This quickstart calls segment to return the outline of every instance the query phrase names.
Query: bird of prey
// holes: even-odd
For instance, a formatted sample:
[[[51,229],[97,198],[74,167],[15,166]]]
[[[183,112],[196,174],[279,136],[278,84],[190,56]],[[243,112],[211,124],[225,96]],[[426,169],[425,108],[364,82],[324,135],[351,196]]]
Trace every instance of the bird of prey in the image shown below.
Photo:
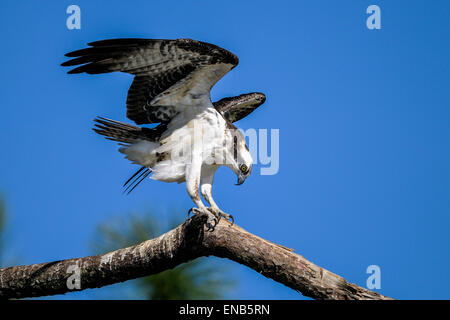
[[[243,135],[233,124],[249,114],[265,102],[265,95],[257,92],[224,99],[211,103],[210,90],[215,83],[239,63],[236,55],[216,45],[190,39],[111,39],[88,43],[89,47],[65,54],[72,60],[64,62],[61,66],[78,66],[67,73],[72,74],[80,73],[97,74],[119,71],[135,75],[126,99],[127,117],[138,125],[158,124],[151,128],[132,125],[100,117],[96,118],[94,131],[122,145],[119,150],[127,159],[142,167],[125,183],[126,191],[130,192],[144,179],[152,173],[151,179],[167,182],[186,182],[187,191],[196,206],[188,211],[197,214],[204,213],[208,214],[207,227],[212,230],[221,217],[233,220],[232,216],[219,209],[212,196],[212,184],[216,170],[221,166],[228,166],[238,177],[237,185],[242,184],[252,171],[252,158]],[[206,207],[200,198],[199,189],[204,199],[211,207]]]

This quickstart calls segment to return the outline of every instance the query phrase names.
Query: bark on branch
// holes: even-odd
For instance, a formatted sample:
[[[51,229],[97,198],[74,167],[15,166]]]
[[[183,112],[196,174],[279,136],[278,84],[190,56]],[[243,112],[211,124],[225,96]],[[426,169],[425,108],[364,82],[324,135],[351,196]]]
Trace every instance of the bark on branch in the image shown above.
[[[207,232],[204,226],[205,216],[198,215],[189,219],[174,229],[158,237],[133,246],[101,255],[84,257],[24,266],[18,266],[0,269],[0,298],[19,298],[52,295],[99,287],[161,272],[202,256],[214,256],[230,259],[253,269],[263,275],[302,293],[303,295],[317,299],[391,299],[378,293],[370,291],[354,284],[349,283],[343,278],[312,263],[289,249],[260,238],[229,222],[222,219],[213,232]],[[72,274],[75,264],[80,272],[81,288],[72,290],[68,288],[67,281]]]

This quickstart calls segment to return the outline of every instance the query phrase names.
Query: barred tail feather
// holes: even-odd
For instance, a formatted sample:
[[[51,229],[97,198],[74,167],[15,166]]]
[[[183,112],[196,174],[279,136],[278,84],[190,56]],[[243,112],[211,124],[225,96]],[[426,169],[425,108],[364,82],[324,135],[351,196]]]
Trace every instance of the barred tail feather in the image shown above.
[[[152,173],[151,169],[145,166],[145,162],[149,161],[150,157],[151,151],[159,146],[158,139],[164,127],[157,127],[153,129],[143,128],[98,116],[94,121],[96,126],[92,129],[98,134],[103,135],[106,139],[118,142],[124,146],[118,150],[125,154],[128,159],[135,163],[142,165],[142,167],[127,180],[123,186],[125,188],[123,192],[128,194],[132,191],[146,178]]]
[[[132,125],[109,119],[101,117],[96,117],[98,118],[94,119],[95,125],[93,129],[98,134],[105,136],[106,139],[118,142],[127,144],[131,144],[141,140],[153,141],[157,138],[156,135],[156,130],[154,129],[143,128]]]

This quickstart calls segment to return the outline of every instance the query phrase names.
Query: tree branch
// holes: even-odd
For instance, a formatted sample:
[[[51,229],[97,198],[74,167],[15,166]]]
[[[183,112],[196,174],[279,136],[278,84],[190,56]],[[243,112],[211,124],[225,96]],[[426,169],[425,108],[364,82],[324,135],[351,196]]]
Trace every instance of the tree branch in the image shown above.
[[[101,255],[84,257],[24,266],[17,266],[0,269],[0,298],[19,298],[61,294],[68,292],[100,287],[140,277],[158,273],[202,256],[214,256],[230,259],[253,269],[263,275],[302,293],[303,295],[317,299],[392,299],[348,282],[343,278],[314,264],[287,248],[270,242],[254,235],[231,223],[222,219],[213,232],[207,232],[204,226],[206,216],[200,215],[189,219],[174,229],[154,239],[148,240],[140,244]],[[69,289],[67,283],[76,265],[80,270],[81,289]]]

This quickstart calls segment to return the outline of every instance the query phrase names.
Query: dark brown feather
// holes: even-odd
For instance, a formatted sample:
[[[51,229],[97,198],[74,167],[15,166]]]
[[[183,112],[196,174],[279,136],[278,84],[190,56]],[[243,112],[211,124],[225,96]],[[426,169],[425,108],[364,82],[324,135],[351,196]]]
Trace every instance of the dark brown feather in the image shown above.
[[[255,93],[243,94],[239,96],[231,97],[224,98],[214,103],[214,106],[218,112],[219,112],[223,115],[225,119],[231,122],[235,122],[240,120],[248,115],[265,102],[266,98],[264,94],[256,92]]]
[[[143,166],[138,170],[125,182],[124,187],[125,187],[124,192],[125,193],[129,194],[152,172],[152,170],[148,168]]]
[[[64,62],[61,66],[78,66],[67,73],[83,73],[94,74],[120,71],[136,75],[127,96],[127,117],[139,124],[154,123],[168,123],[177,113],[172,107],[155,105],[151,103],[153,99],[193,73],[206,66],[220,63],[225,64],[230,64],[232,68],[238,64],[238,58],[232,53],[215,45],[190,39],[169,40],[165,39],[137,39],[128,38],[124,39],[115,39],[103,40],[89,43],[90,47],[65,54],[74,59]]]

